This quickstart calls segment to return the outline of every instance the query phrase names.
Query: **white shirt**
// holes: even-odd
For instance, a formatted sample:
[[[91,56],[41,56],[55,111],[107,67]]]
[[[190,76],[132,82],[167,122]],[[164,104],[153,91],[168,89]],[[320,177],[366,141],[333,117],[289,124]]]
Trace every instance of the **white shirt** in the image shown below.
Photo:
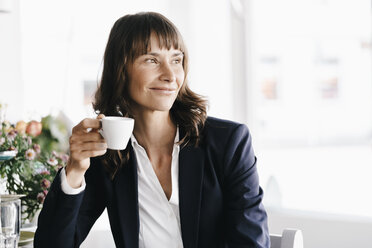
[[[179,145],[175,144],[179,141],[178,128],[173,148],[171,169],[172,193],[169,202],[157,177],[150,161],[144,148],[140,146],[134,136],[132,135],[131,140],[132,146],[136,155],[138,166],[137,165],[138,181],[138,193],[139,213],[140,223],[139,244],[139,248],[162,248],[166,247],[179,248],[183,248],[180,223],[178,189]]]
[[[140,221],[139,244],[139,248],[161,248],[166,247],[183,248],[180,222],[179,207],[178,173],[179,167],[179,155],[180,147],[176,144],[179,139],[179,131],[178,127],[172,154],[171,171],[172,192],[169,202],[154,171],[151,163],[144,148],[140,146],[134,136],[131,137],[131,143],[137,159],[138,189],[139,217]],[[68,185],[66,175],[65,169],[61,170],[61,187],[63,192],[67,194],[77,194],[81,192],[85,189],[86,184],[84,179],[81,188],[74,189]]]

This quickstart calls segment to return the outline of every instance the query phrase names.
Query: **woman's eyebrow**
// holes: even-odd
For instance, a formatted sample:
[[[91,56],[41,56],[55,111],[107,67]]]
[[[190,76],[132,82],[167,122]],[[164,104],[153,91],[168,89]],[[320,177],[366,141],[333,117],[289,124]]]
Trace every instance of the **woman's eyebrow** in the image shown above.
[[[173,57],[182,56],[183,58],[184,54],[183,52],[177,52],[172,55]]]
[[[151,55],[156,57],[161,55],[159,54],[161,53],[154,52],[150,52],[143,55]],[[172,57],[184,56],[183,52],[176,52],[172,54]]]

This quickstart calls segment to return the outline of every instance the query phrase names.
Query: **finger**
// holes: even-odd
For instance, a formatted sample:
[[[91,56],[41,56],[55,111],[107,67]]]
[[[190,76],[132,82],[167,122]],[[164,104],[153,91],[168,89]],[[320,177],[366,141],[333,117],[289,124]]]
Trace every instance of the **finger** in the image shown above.
[[[100,128],[100,122],[98,119],[86,118],[79,123],[79,124],[73,128],[73,132],[84,133],[90,132],[87,130],[89,129],[96,129]]]
[[[105,141],[101,135],[97,132],[92,132],[92,131],[83,135],[79,135],[75,134],[70,137],[70,144],[76,143],[91,142],[95,142],[104,143]]]
[[[71,154],[72,159],[79,161],[92,157],[100,156],[104,155],[107,151],[108,150],[95,150],[93,151],[86,151],[76,152]]]
[[[82,143],[74,143],[70,145],[70,151],[72,152],[89,151],[99,150],[103,150],[107,149],[107,144],[105,143],[89,142],[86,142]]]
[[[84,157],[88,158],[89,157],[95,157],[104,155],[107,151],[108,150],[96,150],[94,151],[85,151],[81,152],[81,156]]]
[[[105,116],[104,114],[99,114],[97,117],[98,121],[99,120],[103,119]],[[102,122],[100,121],[99,125],[100,123],[100,127],[98,128],[99,129],[95,128],[91,130],[97,132],[101,127],[102,129]]]

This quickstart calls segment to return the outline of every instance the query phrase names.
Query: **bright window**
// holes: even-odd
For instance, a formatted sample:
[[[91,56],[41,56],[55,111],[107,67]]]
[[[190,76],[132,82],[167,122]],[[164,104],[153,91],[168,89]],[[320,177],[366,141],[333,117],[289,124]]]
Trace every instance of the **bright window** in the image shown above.
[[[262,182],[267,194],[267,204],[282,207],[338,213],[372,216],[372,179],[372,148],[371,144],[372,124],[371,38],[371,2],[367,0],[280,0],[251,0],[250,37],[252,37],[252,75],[255,92],[258,96],[254,103],[256,110],[256,152],[259,158]]]

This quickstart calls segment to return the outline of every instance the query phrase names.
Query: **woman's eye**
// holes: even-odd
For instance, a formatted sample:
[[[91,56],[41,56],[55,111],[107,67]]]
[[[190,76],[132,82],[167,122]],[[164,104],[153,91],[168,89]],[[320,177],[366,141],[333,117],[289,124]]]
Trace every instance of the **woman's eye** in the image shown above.
[[[175,59],[173,62],[176,64],[179,64],[183,61],[180,59]]]
[[[146,62],[153,63],[157,63],[157,61],[155,59],[151,58],[150,59],[146,59]]]

